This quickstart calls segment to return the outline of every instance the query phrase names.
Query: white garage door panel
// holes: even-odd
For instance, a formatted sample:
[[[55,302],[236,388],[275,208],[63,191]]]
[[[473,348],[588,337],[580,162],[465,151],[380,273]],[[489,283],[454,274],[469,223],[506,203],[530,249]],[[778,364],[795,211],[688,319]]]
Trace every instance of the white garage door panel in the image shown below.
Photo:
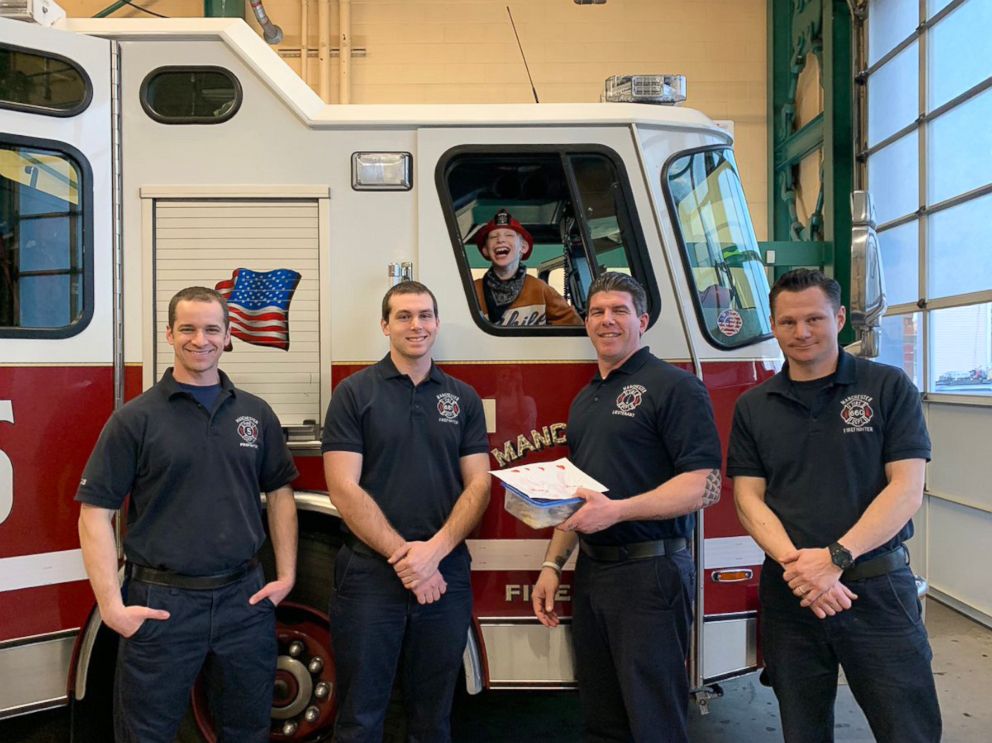
[[[952,405],[929,403],[928,408],[928,425],[933,445],[933,459],[928,469],[927,486],[929,491],[992,511],[992,457],[989,453],[992,442],[992,411],[987,407]]]
[[[992,585],[986,568],[989,537],[992,532],[992,514],[931,497],[929,507],[929,580],[933,587],[987,615],[992,617]]]

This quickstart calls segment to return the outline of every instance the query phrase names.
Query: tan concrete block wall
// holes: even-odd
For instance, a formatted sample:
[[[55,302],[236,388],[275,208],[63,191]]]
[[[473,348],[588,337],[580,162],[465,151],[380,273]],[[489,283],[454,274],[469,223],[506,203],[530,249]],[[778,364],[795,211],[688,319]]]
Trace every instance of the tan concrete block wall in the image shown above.
[[[759,240],[767,237],[766,0],[608,0],[605,5],[579,6],[567,0],[351,0],[351,46],[366,49],[366,56],[351,59],[351,101],[355,103],[427,103],[530,102],[534,98],[506,9],[509,5],[541,102],[591,102],[599,100],[605,78],[613,74],[672,72],[688,76],[688,104],[714,118],[734,120],[738,161]],[[283,28],[286,37],[279,48],[292,68],[300,73],[300,0],[267,0],[265,7],[272,20]],[[202,16],[203,0],[134,0],[150,9],[169,16]],[[108,4],[110,0],[61,0],[71,16],[91,16]],[[308,0],[309,46],[314,50],[318,42],[318,2]],[[331,47],[338,46],[338,1],[332,0],[330,8]],[[311,86],[318,88],[319,64],[310,56],[307,71]],[[337,59],[331,61],[331,100],[338,100]],[[137,9],[123,8],[114,16],[135,17],[142,15]]]

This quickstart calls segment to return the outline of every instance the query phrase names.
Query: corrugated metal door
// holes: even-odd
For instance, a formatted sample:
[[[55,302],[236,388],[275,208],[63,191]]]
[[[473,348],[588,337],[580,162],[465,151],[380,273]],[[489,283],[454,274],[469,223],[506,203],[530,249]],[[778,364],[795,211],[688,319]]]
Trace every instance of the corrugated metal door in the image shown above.
[[[218,289],[226,285],[237,293],[231,300],[248,297],[246,306],[249,317],[240,324],[246,335],[258,330],[252,339],[233,338],[232,349],[222,357],[221,367],[239,387],[260,396],[272,406],[284,427],[320,420],[319,247],[318,200],[158,200],[154,201],[155,371],[157,377],[173,362],[173,350],[164,340],[169,299],[181,288],[195,284]],[[279,276],[279,285],[285,287],[287,274],[275,272],[296,272],[300,277],[287,306],[286,348],[271,344],[278,334],[272,330],[279,312],[262,299],[266,285],[272,286]],[[252,299],[265,306],[252,308]],[[283,299],[289,298],[284,287]]]

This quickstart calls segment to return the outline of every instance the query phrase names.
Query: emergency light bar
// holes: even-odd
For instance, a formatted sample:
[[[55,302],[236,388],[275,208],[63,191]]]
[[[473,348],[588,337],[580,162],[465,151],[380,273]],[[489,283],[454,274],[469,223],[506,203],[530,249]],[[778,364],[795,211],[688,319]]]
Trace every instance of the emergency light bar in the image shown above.
[[[603,97],[604,102],[645,103],[668,105],[677,105],[686,101],[686,79],[684,75],[672,75],[655,74],[651,75],[615,75],[606,79]]]
[[[0,0],[0,17],[37,23],[44,26],[49,26],[66,16],[65,11],[52,0]]]

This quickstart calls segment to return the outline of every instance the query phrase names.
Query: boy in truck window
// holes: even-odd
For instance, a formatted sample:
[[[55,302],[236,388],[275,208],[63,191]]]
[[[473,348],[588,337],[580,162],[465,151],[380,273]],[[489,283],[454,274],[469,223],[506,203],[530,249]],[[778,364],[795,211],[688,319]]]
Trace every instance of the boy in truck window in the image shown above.
[[[493,324],[504,326],[557,325],[582,325],[582,319],[559,293],[543,281],[528,274],[523,261],[529,257],[533,248],[533,237],[506,209],[502,209],[476,233],[475,240],[480,252],[491,264],[485,275],[475,281],[476,296],[483,315]]]

